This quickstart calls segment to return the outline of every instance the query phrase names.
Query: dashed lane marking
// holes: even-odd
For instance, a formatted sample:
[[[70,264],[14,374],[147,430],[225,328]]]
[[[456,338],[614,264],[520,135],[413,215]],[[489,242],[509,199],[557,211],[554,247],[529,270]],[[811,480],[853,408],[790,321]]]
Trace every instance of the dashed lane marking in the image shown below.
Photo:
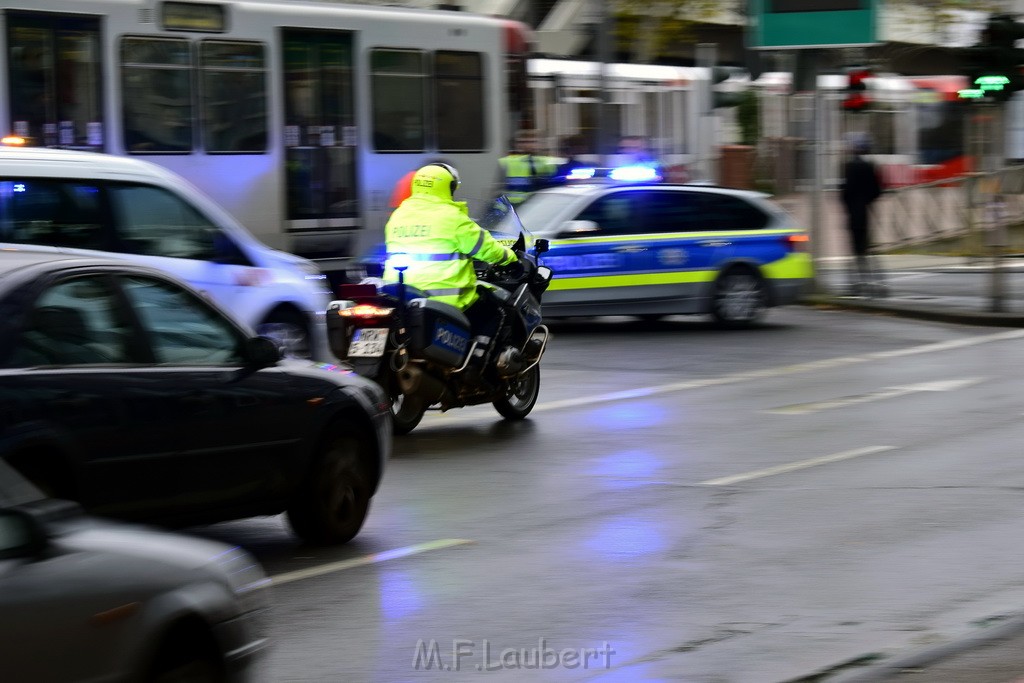
[[[896,446],[881,446],[864,447],[801,461],[794,462],[734,475],[707,480],[698,484],[704,486],[724,486],[777,475],[850,459],[895,450]]]
[[[474,543],[474,541],[465,539],[441,539],[385,551],[355,558],[323,564],[312,567],[274,575],[270,577],[271,586],[275,586],[334,573],[350,569],[424,553],[430,551]]]

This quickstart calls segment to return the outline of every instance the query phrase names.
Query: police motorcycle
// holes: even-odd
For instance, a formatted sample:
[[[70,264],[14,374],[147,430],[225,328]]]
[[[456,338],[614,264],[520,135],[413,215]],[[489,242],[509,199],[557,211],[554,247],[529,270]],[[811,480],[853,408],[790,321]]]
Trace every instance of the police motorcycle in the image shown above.
[[[525,419],[537,402],[540,384],[539,364],[551,334],[542,321],[540,300],[551,279],[553,271],[537,262],[548,247],[548,240],[534,239],[522,225],[507,197],[496,199],[488,212],[476,223],[514,250],[520,261],[511,267],[477,263],[477,280],[492,285],[491,292],[499,301],[496,338],[472,335],[470,322],[460,309],[426,297],[425,293],[404,283],[402,254],[388,254],[389,263],[399,274],[399,282],[386,284],[378,278],[367,278],[358,284],[342,284],[339,289],[341,299],[330,303],[326,314],[331,351],[357,373],[381,384],[391,398],[395,434],[408,434],[418,425],[427,409],[447,409],[489,403],[507,420]]]

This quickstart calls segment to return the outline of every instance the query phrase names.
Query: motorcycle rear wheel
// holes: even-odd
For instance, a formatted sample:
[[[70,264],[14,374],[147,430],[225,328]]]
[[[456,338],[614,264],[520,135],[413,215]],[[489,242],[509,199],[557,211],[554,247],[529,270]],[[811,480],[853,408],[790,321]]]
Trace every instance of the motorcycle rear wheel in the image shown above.
[[[499,414],[510,420],[522,420],[532,411],[539,397],[540,379],[540,370],[539,365],[534,365],[531,369],[515,378],[508,380],[508,389],[506,395],[494,401],[493,405]]]
[[[413,398],[399,394],[392,399],[393,433],[397,435],[408,434],[416,428],[424,416],[427,407],[421,399]]]

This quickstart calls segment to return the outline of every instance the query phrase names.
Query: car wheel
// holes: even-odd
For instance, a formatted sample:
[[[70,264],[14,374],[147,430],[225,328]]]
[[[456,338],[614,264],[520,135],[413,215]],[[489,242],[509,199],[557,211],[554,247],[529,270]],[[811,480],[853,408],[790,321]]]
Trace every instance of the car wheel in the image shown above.
[[[393,433],[397,435],[406,435],[415,429],[421,421],[426,411],[426,407],[421,399],[398,394],[392,401]]]
[[[715,282],[712,305],[712,315],[719,324],[729,327],[739,327],[748,326],[757,321],[763,314],[766,308],[766,294],[763,280],[759,274],[748,268],[734,268],[723,272]]]
[[[257,334],[271,338],[277,343],[285,357],[309,359],[312,355],[310,334],[308,326],[300,313],[292,311],[278,311],[270,314],[267,319],[255,327]]]
[[[514,420],[524,419],[532,411],[539,397],[540,379],[540,368],[539,363],[516,377],[509,380],[506,395],[492,402],[498,413],[507,419]]]
[[[209,658],[202,658],[182,662],[162,671],[156,671],[151,679],[152,683],[220,683],[226,680],[215,661]]]
[[[163,644],[157,654],[146,680],[155,683],[221,683],[227,680],[220,661],[213,649],[209,639],[201,637],[197,634],[193,637],[181,637],[180,633]]]
[[[304,483],[299,489],[287,511],[289,522],[296,535],[308,543],[326,545],[346,543],[358,534],[368,514],[372,495],[372,486],[366,466],[372,456],[372,438],[367,431],[348,421],[336,423],[313,463]]]

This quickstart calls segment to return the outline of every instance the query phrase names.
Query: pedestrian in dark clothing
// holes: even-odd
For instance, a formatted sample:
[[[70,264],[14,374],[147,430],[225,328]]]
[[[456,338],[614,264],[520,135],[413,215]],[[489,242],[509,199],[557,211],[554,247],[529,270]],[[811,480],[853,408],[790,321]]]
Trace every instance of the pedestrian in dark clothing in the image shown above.
[[[845,162],[841,194],[841,198],[846,214],[848,231],[855,263],[855,269],[851,271],[852,294],[856,295],[865,294],[884,294],[884,289],[871,268],[868,257],[871,241],[871,220],[870,209],[873,203],[881,196],[883,188],[878,170],[874,163],[863,156],[870,151],[870,140],[866,137],[859,136],[850,141],[851,157]]]

